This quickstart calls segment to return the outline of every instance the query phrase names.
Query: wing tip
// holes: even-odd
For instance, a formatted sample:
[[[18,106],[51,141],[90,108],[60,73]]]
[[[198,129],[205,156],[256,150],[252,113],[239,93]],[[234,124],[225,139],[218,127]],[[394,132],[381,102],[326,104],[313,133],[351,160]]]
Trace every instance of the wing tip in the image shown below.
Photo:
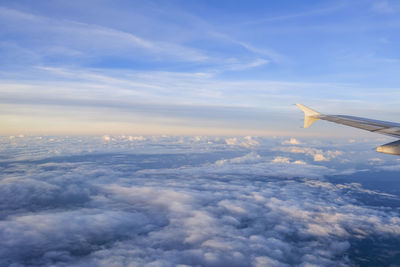
[[[320,115],[320,113],[302,104],[298,103],[295,105],[302,110],[305,114],[307,116],[316,116]]]
[[[296,106],[301,109],[304,113],[304,128],[309,128],[313,123],[319,119],[319,117],[320,113],[302,104],[298,103],[297,102]]]

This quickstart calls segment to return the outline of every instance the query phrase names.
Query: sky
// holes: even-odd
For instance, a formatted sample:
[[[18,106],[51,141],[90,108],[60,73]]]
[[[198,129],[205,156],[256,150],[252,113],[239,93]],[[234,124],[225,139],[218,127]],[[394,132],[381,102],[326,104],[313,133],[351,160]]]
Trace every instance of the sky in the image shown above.
[[[302,103],[324,113],[353,115],[398,122],[400,93],[399,86],[400,57],[398,47],[400,35],[400,4],[396,1],[367,0],[359,1],[99,1],[13,1],[1,0],[0,7],[0,135],[102,135],[106,134],[185,135],[230,135],[291,136],[294,132],[298,136],[371,136],[353,129],[321,123],[314,124],[312,129],[302,130],[302,113],[293,104]]]
[[[326,114],[343,114],[399,122],[400,74],[400,2],[376,0],[332,1],[216,1],[186,0],[156,1],[103,0],[61,1],[0,0],[0,266],[146,266],[150,267],[189,266],[392,266],[400,263],[400,216],[399,157],[375,152],[375,147],[395,140],[389,137],[322,121],[316,123],[309,129],[303,129],[303,113],[294,104],[301,103]]]

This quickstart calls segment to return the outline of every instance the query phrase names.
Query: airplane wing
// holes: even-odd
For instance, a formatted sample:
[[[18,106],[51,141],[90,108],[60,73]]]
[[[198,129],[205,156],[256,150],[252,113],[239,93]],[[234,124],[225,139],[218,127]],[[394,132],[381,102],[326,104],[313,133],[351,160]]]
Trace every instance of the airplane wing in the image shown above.
[[[389,122],[370,119],[352,116],[342,115],[330,115],[322,114],[311,109],[301,104],[296,104],[304,113],[304,128],[311,127],[312,123],[320,119],[340,124],[365,130],[395,137],[400,137],[400,123]],[[378,147],[377,151],[382,153],[400,155],[400,140]]]

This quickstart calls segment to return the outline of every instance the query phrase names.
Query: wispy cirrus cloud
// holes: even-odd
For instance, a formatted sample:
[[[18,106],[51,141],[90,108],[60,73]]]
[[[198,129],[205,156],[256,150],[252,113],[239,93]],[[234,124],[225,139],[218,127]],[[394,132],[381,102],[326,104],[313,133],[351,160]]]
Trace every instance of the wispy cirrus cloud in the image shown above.
[[[57,20],[53,18],[36,15],[12,9],[1,7],[0,9],[1,19],[4,26],[3,32],[7,32],[13,30],[13,34],[17,36],[14,40],[22,46],[32,49],[44,57],[48,57],[56,54],[61,57],[65,52],[67,56],[73,56],[85,58],[92,58],[98,56],[116,56],[120,55],[129,58],[140,58],[142,53],[150,55],[150,60],[164,59],[168,59],[180,61],[196,61],[201,62],[209,59],[206,55],[195,49],[174,43],[146,39],[138,36],[133,33],[98,25],[75,21],[65,20]],[[28,43],[25,43],[25,35],[32,36]],[[46,42],[41,41],[41,36],[46,36]],[[40,32],[36,29],[40,28]]]
[[[381,0],[377,0],[372,2],[371,10],[377,13],[388,14],[394,13],[399,10],[400,6],[396,2],[392,1]]]
[[[2,16],[1,21],[4,26],[3,33],[6,35],[13,31],[13,37],[9,39],[10,45],[3,44],[3,48],[8,54],[19,51],[27,51],[21,60],[27,60],[37,64],[45,62],[55,64],[54,57],[67,63],[92,64],[104,62],[105,66],[122,65],[127,64],[135,69],[137,62],[175,62],[181,64],[185,63],[196,64],[187,67],[191,68],[197,65],[197,68],[220,72],[227,71],[237,71],[266,65],[271,60],[278,61],[278,53],[253,48],[248,44],[228,38],[231,43],[227,46],[236,45],[245,47],[251,54],[243,56],[239,55],[234,57],[223,52],[211,54],[195,45],[186,45],[184,40],[176,40],[160,37],[155,36],[151,39],[139,36],[133,32],[86,22],[64,19],[57,19],[43,15],[33,14],[1,6],[0,12]],[[210,42],[218,43],[220,38],[209,38],[214,35],[207,35]],[[208,24],[206,29],[202,31],[212,31],[212,25]]]

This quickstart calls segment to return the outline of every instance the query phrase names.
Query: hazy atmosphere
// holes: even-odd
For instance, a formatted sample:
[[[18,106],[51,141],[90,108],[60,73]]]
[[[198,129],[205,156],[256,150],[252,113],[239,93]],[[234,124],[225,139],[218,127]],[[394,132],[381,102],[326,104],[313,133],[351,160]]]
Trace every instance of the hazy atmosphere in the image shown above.
[[[119,0],[49,1],[0,1],[0,266],[146,266],[150,267],[219,266],[277,266],[400,266],[400,156],[376,153],[375,147],[398,140],[392,137],[322,121],[315,122],[310,129],[302,129],[304,113],[294,105],[300,103],[327,114],[345,114],[400,123],[400,49],[400,2],[371,0],[341,1],[138,1]],[[384,128],[399,136],[399,126]]]
[[[267,135],[289,135],[298,130],[299,113],[293,105],[298,102],[306,104],[328,113],[344,113],[395,121],[398,115],[400,57],[398,48],[400,21],[399,17],[400,5],[397,1],[254,1],[98,1],[22,1],[0,1],[0,86],[1,134],[11,135],[20,134],[138,134]],[[331,134],[330,126],[317,127],[314,131],[297,133],[318,136]],[[358,132],[337,127],[335,136]]]

